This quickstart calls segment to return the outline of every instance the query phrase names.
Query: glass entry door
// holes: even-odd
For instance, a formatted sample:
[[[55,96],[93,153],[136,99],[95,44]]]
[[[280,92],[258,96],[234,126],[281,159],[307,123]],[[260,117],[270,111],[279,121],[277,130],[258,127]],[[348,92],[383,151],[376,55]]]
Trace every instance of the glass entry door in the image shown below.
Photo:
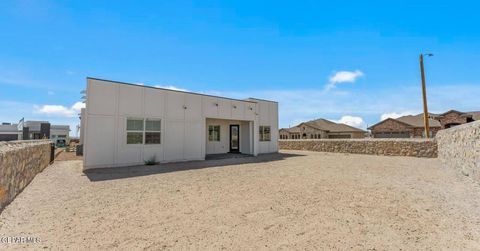
[[[239,152],[239,125],[230,125],[230,152]]]

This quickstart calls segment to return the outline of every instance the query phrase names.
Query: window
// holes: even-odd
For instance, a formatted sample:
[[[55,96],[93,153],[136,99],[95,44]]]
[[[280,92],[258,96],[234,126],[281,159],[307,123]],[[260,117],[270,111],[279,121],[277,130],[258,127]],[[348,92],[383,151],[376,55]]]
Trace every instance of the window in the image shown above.
[[[161,120],[147,119],[145,121],[145,144],[160,144],[161,140]]]
[[[270,133],[270,126],[259,126],[259,129],[260,141],[269,141],[271,140]]]
[[[127,118],[127,144],[160,144],[161,126],[161,120],[157,119],[141,119]]]
[[[144,123],[143,119],[127,119],[127,144],[143,144],[143,137]]]
[[[209,141],[220,141],[220,126],[218,125],[209,125],[208,132],[208,137]]]

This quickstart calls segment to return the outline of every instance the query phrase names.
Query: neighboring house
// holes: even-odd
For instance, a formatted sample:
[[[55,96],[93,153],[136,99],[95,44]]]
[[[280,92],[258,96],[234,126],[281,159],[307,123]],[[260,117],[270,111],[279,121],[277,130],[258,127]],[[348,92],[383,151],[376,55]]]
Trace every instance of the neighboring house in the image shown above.
[[[201,94],[91,78],[87,78],[86,107],[81,114],[80,138],[83,145],[84,169],[140,165],[149,160],[160,162],[168,162],[192,160],[204,160],[207,154],[239,153],[255,155],[266,153],[278,152],[278,102],[250,98],[245,100],[233,99]]]
[[[425,136],[424,118],[422,114],[403,116],[395,119],[389,118],[367,128],[371,131],[372,137],[377,138],[421,138]],[[480,120],[480,112],[460,112],[455,110],[451,110],[441,114],[437,114],[429,113],[429,119],[430,137],[434,137],[439,130],[445,129],[454,126],[471,122],[476,120]]]
[[[325,119],[319,119],[301,123],[295,127],[287,128],[283,128],[279,130],[280,139],[328,139],[351,138],[364,138],[367,132],[358,128],[357,128],[340,123],[336,123]]]
[[[58,146],[63,146],[69,143],[69,136],[70,130],[68,125],[52,125],[47,121],[25,121],[22,119],[16,124],[7,123],[3,123],[0,126],[0,141],[24,140],[37,139],[51,139]]]
[[[70,129],[68,125],[51,125],[50,130],[50,139],[54,141],[57,146],[65,146],[69,144],[70,140],[69,133],[70,133]]]
[[[22,133],[19,129],[18,131],[18,125],[16,124],[6,123],[2,123],[0,126],[0,141],[8,141],[17,140],[21,139]]]

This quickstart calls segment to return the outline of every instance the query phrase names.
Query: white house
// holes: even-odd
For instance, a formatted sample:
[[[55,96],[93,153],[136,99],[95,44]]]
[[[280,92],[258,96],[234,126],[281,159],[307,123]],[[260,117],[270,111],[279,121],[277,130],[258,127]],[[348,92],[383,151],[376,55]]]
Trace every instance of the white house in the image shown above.
[[[7,123],[2,123],[0,126],[0,141],[22,140],[39,139],[47,138],[52,140],[56,146],[64,146],[69,144],[70,140],[69,136],[70,130],[69,125],[53,125],[46,121],[26,121],[22,118],[19,122],[15,124]]]
[[[232,99],[196,93],[186,92],[91,78],[87,78],[86,107],[82,114],[81,138],[84,145],[84,169],[126,166],[144,164],[144,161],[153,159],[158,162],[170,162],[192,160],[204,160],[206,155],[233,152],[255,155],[278,151],[278,102],[250,98],[245,100]]]

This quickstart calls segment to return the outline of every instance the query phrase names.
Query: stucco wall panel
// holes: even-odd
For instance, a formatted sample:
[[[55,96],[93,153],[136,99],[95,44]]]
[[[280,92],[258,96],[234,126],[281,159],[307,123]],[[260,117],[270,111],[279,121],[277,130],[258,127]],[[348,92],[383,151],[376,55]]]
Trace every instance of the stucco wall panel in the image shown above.
[[[201,120],[203,115],[202,110],[202,97],[199,95],[189,94],[185,94],[185,100],[184,102],[186,107],[185,112],[185,120],[188,121],[196,121]]]
[[[126,85],[120,85],[118,95],[119,96],[118,101],[119,106],[118,111],[119,115],[124,115],[143,116],[143,109],[144,97],[143,88],[138,88],[134,86]]]
[[[147,88],[145,88],[145,103],[144,107],[145,113],[146,116],[163,117],[164,117],[165,108],[166,96],[165,92],[166,91]]]
[[[185,151],[184,155],[184,159],[194,160],[199,159],[203,159],[204,155],[202,150],[204,145],[203,131],[203,127],[202,125],[203,121],[197,121],[193,122],[189,122],[185,123],[185,130],[184,147]]]
[[[218,116],[218,98],[206,96],[202,97],[202,103],[204,115],[207,117],[213,118],[217,118]]]
[[[111,165],[115,163],[114,158],[114,153],[116,148],[115,141],[115,129],[117,124],[113,116],[94,116],[90,115],[87,119],[88,120],[86,132],[86,142],[94,142],[84,149],[84,155],[87,157],[85,163],[87,166],[92,165],[96,165],[100,166],[105,165]],[[102,130],[98,130],[99,127]]]
[[[116,110],[117,102],[118,85],[107,85],[99,81],[91,80],[88,87],[88,114],[95,115],[106,115],[111,114]]]
[[[249,103],[245,105],[245,120],[253,121],[255,119],[256,113],[256,104],[254,103]]]
[[[167,121],[166,124],[165,143],[168,147],[165,148],[165,160],[170,161],[183,160],[184,156],[184,146],[183,148],[185,137],[185,123],[182,121]]]
[[[232,119],[242,120],[244,119],[244,115],[245,109],[244,103],[235,101],[232,101],[231,104],[231,109]]]
[[[185,118],[185,98],[183,93],[177,92],[167,92],[166,113],[168,121],[169,120],[184,120]]]
[[[218,118],[227,118],[227,119],[232,117],[231,112],[231,101],[226,99],[223,99],[219,98],[218,101],[219,106],[218,107]]]

